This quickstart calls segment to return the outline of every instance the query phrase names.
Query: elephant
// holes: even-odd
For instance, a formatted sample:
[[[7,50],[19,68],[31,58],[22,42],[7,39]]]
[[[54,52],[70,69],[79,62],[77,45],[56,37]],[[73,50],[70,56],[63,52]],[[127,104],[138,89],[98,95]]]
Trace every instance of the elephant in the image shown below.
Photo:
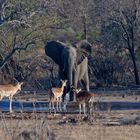
[[[83,85],[85,90],[89,91],[89,85],[88,66],[88,55],[91,51],[91,44],[86,41],[87,40],[83,40],[79,42],[72,45],[68,45],[59,41],[48,41],[45,47],[45,51],[46,55],[50,57],[59,67],[59,78],[63,80],[68,80],[67,85],[67,87],[63,96],[64,97],[66,93],[70,91],[70,87],[73,86],[76,88],[77,88],[78,81],[81,81],[82,85]],[[72,101],[74,97],[73,93],[70,92],[70,101]]]

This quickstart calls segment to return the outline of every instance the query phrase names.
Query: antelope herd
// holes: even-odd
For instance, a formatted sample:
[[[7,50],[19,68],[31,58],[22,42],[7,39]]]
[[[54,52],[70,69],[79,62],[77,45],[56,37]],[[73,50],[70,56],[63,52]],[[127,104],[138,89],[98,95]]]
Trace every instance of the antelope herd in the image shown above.
[[[83,107],[83,111],[85,116],[87,115],[86,112],[86,110],[89,111],[90,115],[92,113],[93,105],[93,103],[95,99],[95,94],[85,90],[77,89],[76,89],[72,86],[70,90],[70,92],[73,92],[76,99],[76,101],[79,107],[79,113],[80,115],[82,111],[82,107]],[[57,112],[58,110],[58,103],[59,105],[59,110],[62,111],[61,103],[62,101],[62,96],[64,88],[65,85],[66,87],[66,81],[62,81],[64,80],[60,81],[62,82],[62,86],[61,87],[51,88],[49,91],[49,107],[50,113],[53,108],[55,114],[56,112],[54,105],[54,102],[57,102]],[[69,101],[69,94],[71,93],[67,93],[65,97],[64,103],[63,104],[63,108],[66,113],[67,110],[67,105]],[[87,108],[88,107],[90,108]]]
[[[95,98],[95,94],[92,93],[88,91],[79,89],[75,89],[74,87],[71,87],[71,92],[73,92],[75,96],[77,104],[78,104],[79,108],[79,114],[81,114],[82,110],[82,106],[83,108],[83,112],[85,116],[86,114],[86,110],[91,112],[91,108],[93,104]],[[53,110],[55,114],[57,109],[57,111],[62,111],[62,97],[64,90],[65,85],[66,87],[67,80],[61,80],[61,87],[55,87],[51,88],[48,92],[49,98],[49,106],[50,114],[52,110]],[[9,97],[10,103],[10,112],[12,112],[12,99],[15,94],[19,91],[21,91],[21,85],[24,83],[22,82],[17,82],[17,84],[16,85],[10,84],[4,85],[0,85],[0,100],[2,100],[4,96],[5,97]],[[63,108],[66,113],[67,110],[67,105],[69,101],[69,93],[67,93],[65,97],[65,99],[63,103]],[[57,105],[56,103],[56,109],[55,108],[54,104],[56,101]],[[86,107],[89,107],[90,105],[90,108],[86,109]]]

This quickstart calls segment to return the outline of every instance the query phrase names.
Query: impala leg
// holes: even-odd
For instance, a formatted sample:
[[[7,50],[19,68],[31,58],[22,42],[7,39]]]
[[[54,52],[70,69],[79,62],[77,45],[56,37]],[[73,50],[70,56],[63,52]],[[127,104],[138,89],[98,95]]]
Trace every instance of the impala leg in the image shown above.
[[[89,121],[92,121],[93,117],[93,102],[91,101],[89,101],[87,105],[88,106],[87,109],[87,116]]]
[[[79,104],[79,114],[81,114],[81,104]]]
[[[84,102],[83,106],[83,110],[85,117],[86,115],[86,104]]]
[[[9,96],[10,104],[10,113],[12,113],[12,95]]]
[[[89,105],[89,118],[91,122],[93,119],[93,102],[90,102]]]
[[[67,101],[64,101],[63,104],[63,108],[64,112],[67,112]]]
[[[93,119],[93,104],[92,102],[90,111],[91,119]]]
[[[61,96],[59,99],[59,110],[62,111],[61,104]]]
[[[56,111],[54,106],[54,102],[52,102],[52,106],[55,114],[56,114]]]
[[[4,98],[2,97],[4,96],[0,95],[0,101]]]
[[[92,116],[93,112],[93,104],[94,103],[90,102],[90,116]]]
[[[61,106],[61,100],[59,103],[59,110],[62,111]]]
[[[52,104],[50,100],[49,105],[49,111],[51,114],[51,104]]]
[[[58,105],[59,99],[57,97],[57,112],[58,110]]]
[[[0,94],[0,102],[2,100],[2,96]]]
[[[0,95],[0,101],[1,101],[3,97]]]
[[[58,98],[58,109],[60,112],[60,98]]]

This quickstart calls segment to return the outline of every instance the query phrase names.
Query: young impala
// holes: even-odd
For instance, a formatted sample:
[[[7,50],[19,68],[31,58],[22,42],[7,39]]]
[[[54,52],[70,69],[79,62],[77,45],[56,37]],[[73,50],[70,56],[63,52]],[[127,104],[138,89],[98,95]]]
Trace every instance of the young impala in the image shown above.
[[[19,82],[15,85],[10,84],[4,85],[0,85],[0,100],[2,100],[4,96],[5,97],[9,97],[10,103],[10,112],[12,112],[12,100],[13,96],[17,93],[18,90],[21,91],[21,85],[24,83],[21,82],[20,84]]]
[[[76,100],[78,104],[79,108],[79,114],[81,114],[82,107],[83,105],[83,110],[85,116],[86,114],[86,106],[90,107],[88,108],[89,110],[90,115],[92,112],[93,103],[95,99],[95,94],[85,90],[77,91],[73,86],[71,89],[74,93],[75,95],[76,93]]]
[[[60,87],[56,87],[49,90],[49,107],[50,113],[52,108],[51,108],[52,106],[55,113],[56,113],[54,106],[54,102],[57,102],[57,112],[58,110],[58,103],[59,105],[59,110],[61,111],[62,110],[61,107],[61,99],[64,89],[64,88],[66,85],[67,80],[63,80],[65,81],[61,80],[62,84],[62,86]]]

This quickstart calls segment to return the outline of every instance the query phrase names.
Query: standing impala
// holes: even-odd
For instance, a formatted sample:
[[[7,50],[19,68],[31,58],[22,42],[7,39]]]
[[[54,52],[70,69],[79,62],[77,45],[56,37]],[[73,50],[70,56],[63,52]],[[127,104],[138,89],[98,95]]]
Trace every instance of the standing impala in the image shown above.
[[[95,100],[95,94],[85,90],[77,90],[73,87],[72,86],[71,90],[75,95],[76,93],[76,100],[78,104],[79,108],[79,114],[81,114],[82,107],[83,105],[83,111],[85,116],[86,114],[86,106],[90,107],[88,108],[89,110],[90,116],[92,112],[92,110],[94,108],[92,108],[94,100]]]
[[[62,84],[62,86],[61,87],[57,87],[50,89],[49,94],[49,109],[51,112],[51,107],[52,105],[55,113],[54,103],[56,100],[57,104],[57,112],[58,110],[58,105],[59,103],[59,108],[61,112],[61,100],[64,89],[65,85],[66,87],[67,80],[63,80],[65,81],[61,80]]]
[[[12,100],[13,96],[17,93],[18,90],[21,91],[21,86],[23,83],[24,82],[19,83],[19,82],[15,85],[10,84],[4,85],[0,85],[0,100],[2,100],[4,96],[5,97],[9,97],[10,103],[10,112],[12,112]]]

